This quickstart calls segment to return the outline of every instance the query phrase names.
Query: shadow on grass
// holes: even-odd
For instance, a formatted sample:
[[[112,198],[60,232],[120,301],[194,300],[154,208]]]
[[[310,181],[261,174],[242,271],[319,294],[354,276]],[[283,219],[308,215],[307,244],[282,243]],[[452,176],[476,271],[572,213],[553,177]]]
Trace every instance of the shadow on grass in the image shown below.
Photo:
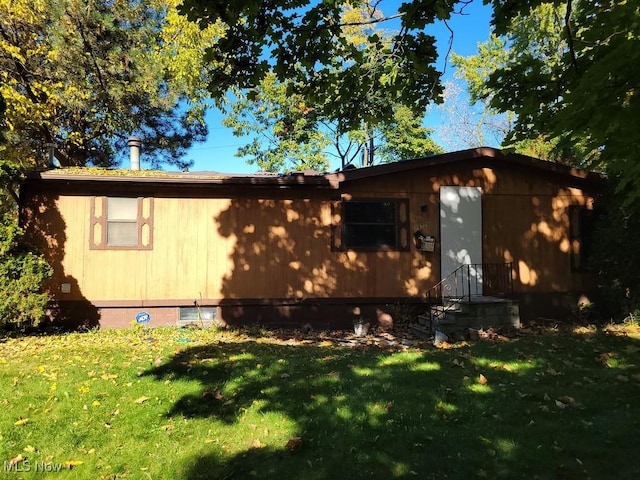
[[[303,478],[308,479],[393,478],[606,478],[609,464],[617,464],[617,478],[633,478],[640,474],[640,464],[633,454],[640,415],[634,400],[640,379],[640,357],[636,339],[609,336],[541,335],[504,342],[484,342],[454,350],[420,350],[398,353],[375,350],[341,350],[311,346],[301,347],[250,342],[195,346],[177,353],[169,362],[145,373],[160,380],[181,379],[199,383],[199,392],[178,399],[167,412],[167,416],[204,417],[231,424],[240,424],[243,415],[251,408],[264,415],[275,412],[294,422],[303,445],[292,451],[285,444],[253,447],[229,458],[213,453],[194,458],[187,478]]]

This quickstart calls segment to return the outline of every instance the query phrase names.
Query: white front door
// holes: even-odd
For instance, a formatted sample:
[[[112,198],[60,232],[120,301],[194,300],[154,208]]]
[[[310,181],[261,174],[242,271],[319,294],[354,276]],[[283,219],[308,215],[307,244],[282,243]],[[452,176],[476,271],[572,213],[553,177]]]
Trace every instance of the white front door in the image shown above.
[[[475,295],[482,295],[482,191],[480,187],[466,187],[444,186],[440,188],[440,229],[441,261],[441,279],[446,279],[443,283],[443,295],[457,296],[461,293]],[[464,268],[456,278],[446,278],[453,272],[461,266],[475,264],[475,267]]]

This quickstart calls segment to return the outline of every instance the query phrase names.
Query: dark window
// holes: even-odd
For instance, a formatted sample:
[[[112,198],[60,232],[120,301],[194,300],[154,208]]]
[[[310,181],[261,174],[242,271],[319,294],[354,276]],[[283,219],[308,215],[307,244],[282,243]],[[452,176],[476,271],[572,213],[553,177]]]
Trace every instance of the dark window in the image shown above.
[[[376,202],[368,202],[355,201],[344,203],[344,240],[347,248],[370,247],[378,247],[397,248],[396,204],[390,201]]]
[[[336,214],[334,218],[333,246],[334,250],[354,249],[359,250],[404,250],[409,248],[408,225],[408,201],[404,199],[365,199],[341,202],[333,207]]]
[[[571,266],[574,271],[582,271],[589,270],[589,266],[592,249],[593,238],[595,227],[595,218],[594,211],[585,207],[577,206],[573,206],[569,207],[570,221]]]
[[[90,244],[90,249],[136,249],[147,250],[152,248],[153,232],[153,198],[119,197],[93,197],[91,203]]]

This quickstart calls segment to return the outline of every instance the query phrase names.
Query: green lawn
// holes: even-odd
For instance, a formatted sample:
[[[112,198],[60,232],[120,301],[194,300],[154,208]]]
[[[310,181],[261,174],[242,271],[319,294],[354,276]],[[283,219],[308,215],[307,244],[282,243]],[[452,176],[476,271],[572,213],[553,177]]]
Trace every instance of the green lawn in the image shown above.
[[[368,478],[542,478],[640,478],[640,334],[636,328],[617,333],[583,329],[574,333],[534,332],[508,340],[484,341],[438,349],[429,346],[399,350],[371,348],[337,348],[335,342],[321,341],[308,344],[240,333],[173,329],[109,331],[81,334],[4,338],[0,343],[0,458],[4,463],[0,478],[208,479],[277,478],[331,479]]]

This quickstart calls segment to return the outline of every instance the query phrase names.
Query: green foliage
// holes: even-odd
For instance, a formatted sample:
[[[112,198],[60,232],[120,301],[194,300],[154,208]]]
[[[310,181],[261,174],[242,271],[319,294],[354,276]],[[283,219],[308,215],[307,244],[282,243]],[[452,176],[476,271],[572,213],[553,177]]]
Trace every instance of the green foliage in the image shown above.
[[[422,117],[416,117],[410,109],[401,105],[395,105],[392,120],[383,121],[371,132],[367,129],[353,130],[341,135],[337,125],[326,118],[320,109],[307,105],[302,95],[289,93],[288,82],[280,83],[273,74],[268,74],[259,86],[248,95],[238,93],[223,124],[233,129],[234,134],[239,137],[254,137],[248,144],[238,149],[237,156],[246,157],[249,164],[256,164],[262,171],[275,172],[311,169],[325,172],[329,167],[329,146],[333,147],[331,153],[339,157],[343,166],[352,163],[363,150],[372,134],[381,142],[375,149],[375,161],[388,162],[430,155],[442,151],[430,137],[432,130],[422,126]]]
[[[323,150],[331,143],[329,137],[320,130],[321,118],[317,110],[307,105],[302,95],[289,93],[288,82],[278,82],[274,74],[268,74],[262,81],[260,86],[247,95],[238,92],[229,112],[222,124],[233,129],[233,134],[239,137],[254,136],[250,143],[238,149],[237,157],[248,157],[248,163],[257,165],[262,171],[273,172],[281,172],[289,170],[301,171],[307,169],[325,171],[329,166],[329,161]]]
[[[42,293],[42,283],[52,275],[52,269],[42,257],[28,248],[23,241],[23,233],[17,222],[15,215],[7,214],[1,216],[0,225],[0,328],[8,324],[37,323],[43,316],[48,297],[47,293]]]
[[[506,37],[510,49],[509,60],[490,75],[485,87],[492,93],[492,105],[500,111],[513,110],[518,116],[512,139],[516,140],[543,137],[555,140],[558,151],[577,153],[574,158],[587,160],[587,165],[593,167],[603,166],[609,174],[618,178],[620,188],[634,199],[640,197],[640,188],[635,180],[640,174],[638,155],[640,131],[635,127],[640,119],[640,99],[637,80],[640,75],[640,7],[638,2],[610,0],[602,1],[593,0],[544,2],[540,0],[493,0],[495,33]]]
[[[192,142],[204,139],[206,132],[203,117],[208,94],[205,89],[204,77],[208,68],[203,62],[204,48],[213,44],[223,30],[217,24],[204,31],[176,14],[177,0],[86,2],[78,0],[0,0],[0,70],[3,74],[0,92],[6,102],[7,144],[3,153],[4,160],[28,168],[48,166],[47,144],[55,144],[55,156],[63,166],[90,164],[104,166],[116,166],[127,152],[126,144],[129,134],[143,137],[146,156],[154,166],[167,162],[182,165],[181,157]]]
[[[494,79],[503,71],[502,82],[509,82],[521,75],[526,78],[522,82],[554,83],[562,68],[563,53],[566,49],[566,42],[563,38],[564,26],[562,20],[566,11],[565,6],[548,3],[530,10],[527,15],[518,15],[511,20],[507,36],[497,36],[494,31],[488,40],[478,45],[478,54],[466,57],[453,54],[452,59],[458,74],[466,83],[471,103],[481,103],[484,107],[481,120],[486,125],[477,125],[477,129],[493,125],[491,120],[502,114],[508,117],[508,128],[501,132],[503,139],[501,148],[534,157],[584,167],[597,158],[597,152],[590,152],[581,140],[568,144],[544,128],[545,123],[540,121],[541,129],[532,129],[525,135],[519,134],[523,121],[516,121],[523,111],[516,108],[521,98],[508,97],[505,101],[495,86]],[[514,64],[522,63],[522,71],[512,68]],[[503,89],[510,89],[511,85],[503,85]],[[537,95],[544,95],[541,90]]]
[[[379,2],[352,2],[329,0],[302,0],[268,1],[246,0],[237,2],[185,0],[181,10],[204,26],[221,21],[226,26],[225,36],[207,52],[210,62],[225,66],[212,72],[209,88],[215,98],[222,98],[230,88],[251,89],[259,85],[269,71],[274,73],[280,82],[290,81],[291,92],[303,95],[307,103],[322,109],[324,116],[340,123],[340,133],[378,123],[380,119],[393,117],[392,104],[405,104],[420,116],[429,103],[439,98],[442,92],[438,72],[433,65],[437,57],[434,37],[422,31],[426,25],[449,17],[456,3],[445,0],[415,0],[401,5],[399,9],[401,28],[388,42],[375,32],[366,32],[354,42],[351,22],[345,22],[343,15],[348,6],[365,7],[373,18],[359,22],[362,26],[380,24],[382,19],[375,16]],[[391,101],[377,102],[376,95],[382,91]],[[359,41],[366,36],[366,42]]]
[[[625,201],[626,196],[620,193],[620,188],[616,186],[614,180],[606,195],[599,204],[596,231],[593,243],[592,266],[598,276],[598,297],[595,302],[600,308],[600,315],[606,319],[621,320],[640,309],[640,257],[638,253],[638,232],[640,232],[640,212],[637,207],[637,203],[629,204]]]
[[[5,135],[6,125],[5,121],[6,103],[2,94],[1,93],[1,87],[0,89],[0,147],[5,141]]]
[[[234,91],[236,99],[223,123],[232,128],[236,136],[254,136],[249,144],[239,149],[237,155],[248,158],[249,164],[257,164],[262,170],[274,172],[305,169],[326,170],[329,166],[329,154],[340,158],[342,166],[352,163],[368,147],[372,136],[382,140],[382,145],[374,147],[383,162],[427,155],[439,150],[429,136],[431,131],[420,124],[424,115],[416,115],[413,109],[408,108],[386,89],[368,91],[358,106],[358,110],[380,109],[390,112],[390,117],[371,118],[356,125],[343,115],[333,118],[327,114],[327,104],[337,101],[329,95],[318,97],[303,95],[304,87],[292,79],[279,80],[275,72],[267,72],[261,79],[259,85],[245,93]],[[381,11],[364,2],[356,5],[345,4],[340,7],[341,33],[346,44],[363,55],[360,82],[375,75],[385,50],[393,43],[393,34],[376,27],[376,22],[382,19]],[[350,65],[341,58],[330,59],[331,72],[339,77],[349,74]]]
[[[411,110],[404,106],[398,106],[395,111],[391,120],[382,123],[380,127],[382,143],[376,150],[377,157],[383,162],[389,162],[427,156],[444,152],[430,136],[434,130],[422,125],[422,117],[415,116]]]

